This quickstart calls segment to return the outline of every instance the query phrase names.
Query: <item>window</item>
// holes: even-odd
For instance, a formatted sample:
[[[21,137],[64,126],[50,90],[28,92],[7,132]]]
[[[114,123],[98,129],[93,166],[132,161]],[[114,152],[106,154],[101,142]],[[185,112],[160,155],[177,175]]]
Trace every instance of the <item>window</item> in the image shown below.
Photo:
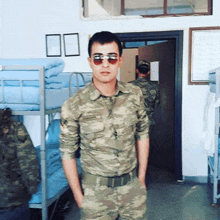
[[[211,5],[211,1],[205,0],[167,0],[167,14],[190,14],[209,13],[209,4]],[[210,6],[210,9],[211,11],[211,7]]]
[[[152,0],[138,0],[134,1],[128,0],[82,0],[82,4],[84,17],[94,17],[92,16],[99,17],[97,16],[104,17],[126,15],[126,16],[137,15],[145,17],[162,16],[198,15],[212,15],[212,0],[156,0],[158,1]]]
[[[165,42],[167,42],[167,40],[163,40],[159,41],[150,40],[148,41],[122,41],[123,45],[123,48],[137,48],[141,47],[146,46],[157,44]]]
[[[129,42],[128,40],[127,42],[123,42],[124,44],[123,43],[124,46],[122,47],[127,48],[137,48],[142,46],[146,46],[146,43],[148,42],[142,41],[131,41]]]

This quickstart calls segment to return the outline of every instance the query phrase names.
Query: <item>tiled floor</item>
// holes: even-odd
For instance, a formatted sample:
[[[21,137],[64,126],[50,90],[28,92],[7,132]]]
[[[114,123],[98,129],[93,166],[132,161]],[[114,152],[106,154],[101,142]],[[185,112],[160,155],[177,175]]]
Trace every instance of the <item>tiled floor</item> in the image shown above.
[[[201,184],[190,182],[176,182],[173,175],[169,172],[153,167],[149,168],[151,179],[148,185],[148,198],[147,202],[148,212],[148,220],[220,220],[220,207],[212,208],[211,201],[209,192],[210,190],[206,184]],[[53,220],[79,220],[80,218],[79,210],[75,203],[71,195],[70,200],[69,210],[64,212],[62,216],[55,213]]]

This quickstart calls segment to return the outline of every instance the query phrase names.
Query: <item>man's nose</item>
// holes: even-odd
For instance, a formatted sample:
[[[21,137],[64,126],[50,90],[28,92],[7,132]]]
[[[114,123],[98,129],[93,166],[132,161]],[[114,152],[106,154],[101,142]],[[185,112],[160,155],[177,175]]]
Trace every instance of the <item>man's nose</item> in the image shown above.
[[[104,58],[102,64],[104,67],[108,67],[109,65],[108,59],[106,58]]]

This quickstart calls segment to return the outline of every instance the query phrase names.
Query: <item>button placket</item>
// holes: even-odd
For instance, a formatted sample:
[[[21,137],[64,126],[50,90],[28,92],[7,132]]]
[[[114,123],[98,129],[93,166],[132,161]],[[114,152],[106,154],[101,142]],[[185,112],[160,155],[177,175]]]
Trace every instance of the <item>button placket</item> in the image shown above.
[[[112,119],[113,119],[113,117],[112,112],[116,101],[116,97],[114,96],[112,97],[105,97],[105,103],[107,108],[109,112],[109,113],[108,117]],[[118,135],[113,123],[111,125],[114,131],[113,134],[115,138],[116,141],[118,137]]]

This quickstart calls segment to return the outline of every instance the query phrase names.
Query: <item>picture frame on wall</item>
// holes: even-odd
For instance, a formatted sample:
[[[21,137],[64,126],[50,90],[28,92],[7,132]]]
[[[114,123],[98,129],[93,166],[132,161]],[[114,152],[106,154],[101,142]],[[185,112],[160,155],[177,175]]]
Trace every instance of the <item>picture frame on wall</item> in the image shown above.
[[[66,57],[73,56],[79,56],[80,54],[79,38],[79,34],[77,33],[69,33],[67,34],[63,34],[64,51],[64,53]]]
[[[188,84],[203,85],[208,85],[209,83],[209,73],[211,70],[220,66],[219,62],[220,56],[220,26],[215,26],[217,27],[206,27],[190,28],[189,31],[189,65]]]
[[[49,57],[61,57],[61,35],[59,34],[47,34],[46,37],[46,56]]]

